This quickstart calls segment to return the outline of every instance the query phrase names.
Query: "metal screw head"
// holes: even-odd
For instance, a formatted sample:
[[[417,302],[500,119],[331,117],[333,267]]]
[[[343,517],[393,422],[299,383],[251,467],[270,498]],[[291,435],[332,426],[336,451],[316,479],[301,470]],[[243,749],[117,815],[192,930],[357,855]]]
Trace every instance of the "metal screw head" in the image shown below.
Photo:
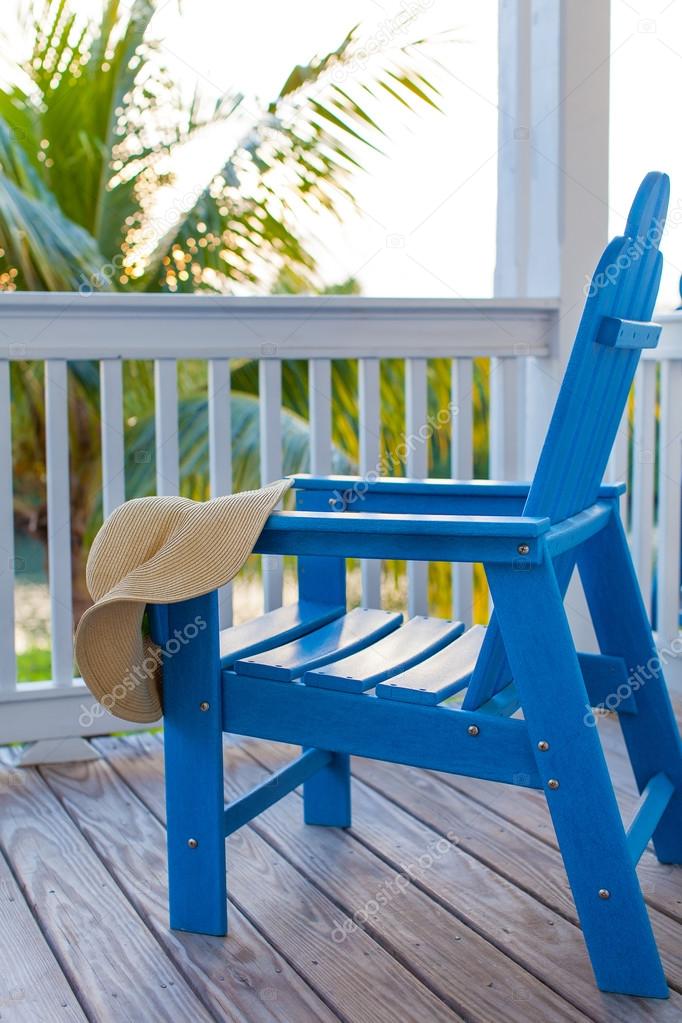
[[[540,740],[537,745],[538,750],[543,752],[548,750],[549,748],[549,744],[548,742],[544,740]]]
[[[517,550],[518,554],[523,555],[527,555],[531,549],[528,544],[523,543],[518,545]]]
[[[553,778],[549,779],[547,784],[550,789],[555,790],[559,788],[559,781],[556,779]]]
[[[190,838],[187,843],[189,847],[189,848],[194,849],[198,847],[198,841],[194,838]]]
[[[610,894],[609,890],[602,888],[600,888],[598,894],[600,899],[606,900],[610,898]]]
[[[479,727],[475,725],[471,725],[466,729],[469,735],[474,737],[479,735]]]
[[[209,710],[210,706],[210,704],[206,701],[202,701],[199,705],[199,707],[200,711],[205,712]]]

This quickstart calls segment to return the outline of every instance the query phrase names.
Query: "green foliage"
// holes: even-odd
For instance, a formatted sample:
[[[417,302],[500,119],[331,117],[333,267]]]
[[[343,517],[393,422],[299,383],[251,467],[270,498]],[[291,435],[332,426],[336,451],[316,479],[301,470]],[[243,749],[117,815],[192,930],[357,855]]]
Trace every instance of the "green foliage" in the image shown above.
[[[276,95],[251,118],[243,114],[243,96],[234,90],[211,101],[198,89],[188,103],[164,61],[162,48],[154,37],[153,18],[160,0],[136,0],[130,5],[104,0],[97,21],[76,13],[69,0],[35,0],[27,6],[23,29],[33,40],[32,53],[0,95],[0,287],[72,290],[76,287],[230,291],[236,284],[266,287],[284,269],[296,277],[300,291],[320,288],[315,261],[300,230],[301,212],[340,214],[339,202],[353,203],[349,176],[361,166],[361,151],[385,136],[380,122],[386,99],[410,110],[435,103],[437,92],[420,71],[427,59],[424,41],[389,50],[381,61],[359,62],[363,42],[355,27],[334,51],[293,69]],[[207,167],[194,195],[178,198],[174,190],[176,157],[183,150],[198,150],[206,133],[232,118],[239,129],[238,140],[219,167]],[[173,215],[160,227],[155,217],[161,191]]]
[[[423,75],[429,61],[425,40],[391,46],[369,60],[356,26],[333,51],[294,68],[274,97],[249,118],[237,90],[210,101],[198,89],[188,102],[164,60],[163,49],[154,38],[153,17],[163,0],[102,0],[98,18],[87,18],[71,0],[34,0],[23,7],[23,33],[33,42],[27,61],[12,67],[8,81],[0,86],[0,290],[116,290],[321,292],[325,291],[303,224],[324,216],[340,217],[353,202],[351,176],[362,168],[362,151],[378,149],[387,136],[382,124],[387,105],[411,112],[437,105],[438,91]],[[74,597],[77,615],[85,604],[83,558],[101,517],[99,375],[95,363],[74,363],[69,368],[69,410]],[[42,365],[14,362],[12,376],[15,511],[19,524],[45,542],[45,440]],[[149,492],[154,475],[153,377],[150,363],[134,362],[125,364],[125,406],[128,497]],[[179,364],[182,493],[207,498],[206,367],[189,361]],[[258,484],[257,364],[244,361],[233,365],[234,485],[241,488]],[[304,363],[283,363],[284,467],[290,473],[307,467],[307,377]],[[356,365],[334,363],[334,465],[343,472],[357,463]],[[217,167],[205,166],[202,146],[207,134],[231,119],[238,127],[236,143]],[[194,152],[204,175],[192,195],[180,198],[175,168],[182,152]],[[333,293],[357,293],[357,283],[352,279],[328,290]],[[399,425],[388,428],[384,443],[390,445]],[[160,226],[157,213],[160,208],[171,211]],[[389,410],[398,424],[399,406]]]
[[[17,678],[21,681],[40,681],[51,677],[51,651],[47,648],[35,647],[17,655]]]

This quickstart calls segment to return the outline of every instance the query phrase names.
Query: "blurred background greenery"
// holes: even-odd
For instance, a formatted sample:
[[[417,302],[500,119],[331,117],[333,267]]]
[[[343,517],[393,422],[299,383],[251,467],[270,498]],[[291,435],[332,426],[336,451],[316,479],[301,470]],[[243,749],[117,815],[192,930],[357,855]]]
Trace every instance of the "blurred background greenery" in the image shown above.
[[[309,242],[310,224],[322,233],[327,218],[339,218],[354,203],[353,178],[362,172],[363,152],[380,149],[387,136],[386,111],[396,105],[414,117],[440,103],[427,39],[401,40],[383,50],[379,61],[365,61],[361,28],[352,27],[334,50],[293,68],[276,95],[259,106],[235,90],[208,101],[198,86],[191,97],[174,82],[150,26],[161,0],[103,0],[95,18],[65,0],[36,0],[22,7],[23,31],[32,40],[30,58],[13,63],[7,46],[0,96],[0,290],[209,292],[214,293],[358,293],[358,281],[324,282]],[[44,623],[46,520],[43,366],[34,362],[12,363],[13,441],[18,578],[23,595],[19,665],[22,679],[49,677],[48,634]],[[102,520],[98,364],[78,361],[68,366],[74,611],[76,620],[89,603],[83,572],[90,542]],[[153,367],[149,361],[125,363],[126,496],[151,494],[155,480]],[[207,365],[190,359],[179,362],[181,494],[200,500],[208,497]],[[259,485],[258,367],[256,360],[238,360],[232,366],[233,483],[236,490]],[[305,362],[284,361],[282,415],[285,473],[308,470],[308,382]],[[333,361],[333,470],[357,472],[357,363],[347,360]],[[180,154],[190,152],[212,127],[246,113],[247,123],[216,173],[209,171],[201,186],[189,195],[178,190],[175,169]],[[381,361],[382,471],[401,476],[406,466],[394,455],[405,435],[403,363],[391,359]],[[475,476],[487,476],[488,361],[476,359],[474,388]],[[446,360],[429,360],[429,412],[448,407],[451,370]],[[451,428],[449,424],[429,438],[429,475],[449,476]],[[450,569],[432,565],[429,594],[434,611],[449,613]],[[387,602],[404,602],[403,565],[385,565]],[[485,616],[484,591],[479,575],[477,618]],[[255,580],[259,561],[253,558],[246,575]]]

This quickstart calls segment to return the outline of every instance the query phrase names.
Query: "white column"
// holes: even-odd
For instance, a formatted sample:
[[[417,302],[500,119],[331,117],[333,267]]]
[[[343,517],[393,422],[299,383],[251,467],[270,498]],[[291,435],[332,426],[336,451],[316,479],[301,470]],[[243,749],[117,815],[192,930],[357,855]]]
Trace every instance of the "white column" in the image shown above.
[[[550,357],[524,360],[525,391],[525,436],[520,461],[521,476],[532,477],[584,304],[584,285],[606,243],[608,232],[608,175],[610,4],[591,0],[500,0],[500,112],[498,190],[498,247],[495,286],[496,296],[560,297],[560,314]],[[573,582],[565,600],[576,640],[584,650],[594,647],[594,637],[581,588]]]
[[[543,359],[526,359],[526,435],[520,475],[531,477],[583,308],[585,275],[591,272],[607,239],[608,219],[609,54],[610,36],[609,4],[578,0],[560,4],[553,0],[500,0],[500,112],[498,180],[498,246],[494,293],[499,296],[559,296],[561,303],[559,326],[552,340],[554,356]]]

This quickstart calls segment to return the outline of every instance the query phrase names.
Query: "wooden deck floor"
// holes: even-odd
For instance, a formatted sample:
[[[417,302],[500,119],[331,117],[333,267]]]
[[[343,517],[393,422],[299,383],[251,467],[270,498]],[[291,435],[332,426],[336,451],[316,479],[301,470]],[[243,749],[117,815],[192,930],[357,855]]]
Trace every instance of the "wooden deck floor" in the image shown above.
[[[167,927],[161,737],[148,735],[94,741],[102,759],[82,764],[0,771],[0,1021],[134,1021],[277,1020],[286,1023],[340,1019],[357,1023],[463,1020],[482,1021],[681,1020],[682,1012],[682,868],[660,866],[647,851],[639,871],[673,993],[668,1001],[647,1001],[600,994],[595,988],[544,802],[541,794],[360,760],[354,762],[354,827],[346,832],[303,826],[299,793],[293,793],[229,840],[230,935],[223,939],[171,932]],[[292,750],[261,742],[239,741],[225,745],[227,794],[241,793],[291,756]],[[615,720],[606,719],[599,723],[625,813],[630,815],[636,798]]]

